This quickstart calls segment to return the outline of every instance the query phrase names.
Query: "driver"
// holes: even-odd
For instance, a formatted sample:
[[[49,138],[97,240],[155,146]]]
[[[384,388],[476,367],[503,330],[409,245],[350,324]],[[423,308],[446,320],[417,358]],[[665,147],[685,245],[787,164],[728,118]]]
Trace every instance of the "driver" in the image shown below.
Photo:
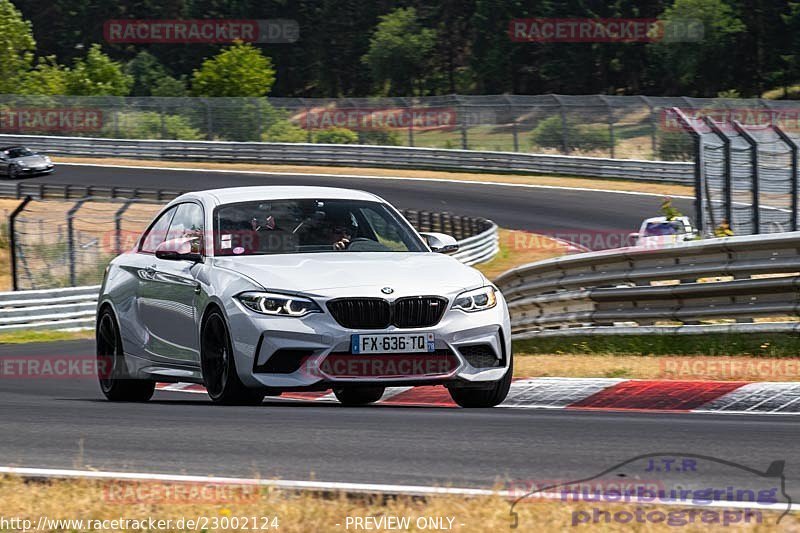
[[[350,246],[357,229],[354,225],[350,213],[337,213],[331,217],[327,239],[327,242],[331,242],[332,246],[335,251],[344,251]]]
[[[352,237],[352,231],[346,226],[338,225],[332,228],[330,239],[333,243],[333,249],[336,251],[344,251],[350,244]]]

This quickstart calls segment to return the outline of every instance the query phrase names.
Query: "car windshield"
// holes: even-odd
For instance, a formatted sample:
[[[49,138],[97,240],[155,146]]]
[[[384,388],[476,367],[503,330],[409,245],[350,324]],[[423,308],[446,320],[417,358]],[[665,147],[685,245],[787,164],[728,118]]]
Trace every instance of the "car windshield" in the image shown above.
[[[684,226],[681,222],[675,221],[648,223],[643,234],[644,237],[663,236],[677,235],[686,233]]]
[[[386,205],[378,202],[328,199],[293,199],[289,200],[256,201],[219,206],[215,211],[214,226],[215,256],[310,253],[338,251],[353,252],[418,252],[426,250],[411,228]]]
[[[7,149],[6,153],[9,158],[16,158],[28,156],[35,155],[32,151],[26,148],[22,147],[15,148]]]

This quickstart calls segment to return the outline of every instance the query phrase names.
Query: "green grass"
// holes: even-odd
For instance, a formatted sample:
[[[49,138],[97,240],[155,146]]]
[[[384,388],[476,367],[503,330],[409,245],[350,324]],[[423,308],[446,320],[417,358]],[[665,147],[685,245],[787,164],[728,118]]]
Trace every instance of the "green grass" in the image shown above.
[[[12,332],[0,333],[0,344],[18,344],[40,342],[52,342],[83,339],[94,339],[94,330],[78,331],[38,330],[21,330]]]
[[[712,356],[797,357],[800,352],[800,336],[785,334],[708,334],[706,335],[640,335],[553,337],[520,341],[514,341],[514,352],[521,354],[594,354],[661,356],[699,355]]]

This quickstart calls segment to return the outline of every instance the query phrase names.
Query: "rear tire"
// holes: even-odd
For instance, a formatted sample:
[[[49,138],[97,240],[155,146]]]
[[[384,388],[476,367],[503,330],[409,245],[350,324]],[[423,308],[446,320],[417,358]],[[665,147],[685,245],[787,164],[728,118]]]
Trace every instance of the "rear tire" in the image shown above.
[[[385,391],[385,387],[354,387],[350,388],[343,388],[333,389],[334,394],[340,403],[347,406],[358,406],[367,405],[376,402],[381,399]]]
[[[115,317],[111,309],[106,307],[101,312],[97,320],[96,333],[96,346],[98,378],[101,390],[108,400],[124,402],[147,402],[152,396],[155,388],[155,382],[151,380],[131,378],[125,360],[121,338]]]
[[[7,175],[9,179],[17,179],[19,176],[19,172],[20,174],[19,168],[16,164],[12,164],[8,166],[7,171]]]
[[[203,379],[208,395],[214,403],[225,405],[260,405],[264,398],[264,392],[260,390],[246,387],[241,381],[237,372],[230,338],[225,321],[220,311],[214,310],[209,313],[204,323],[201,335],[201,363]]]
[[[489,389],[451,388],[449,391],[451,397],[455,403],[464,408],[488,408],[497,406],[505,400],[508,394],[513,375],[513,357],[510,362],[508,370],[504,377],[497,381]]]

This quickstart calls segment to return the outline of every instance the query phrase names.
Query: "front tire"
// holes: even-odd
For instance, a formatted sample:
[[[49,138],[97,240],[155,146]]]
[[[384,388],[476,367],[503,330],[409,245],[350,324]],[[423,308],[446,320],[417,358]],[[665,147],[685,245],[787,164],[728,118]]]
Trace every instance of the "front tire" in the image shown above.
[[[98,317],[96,329],[96,346],[98,378],[101,390],[108,400],[126,402],[146,402],[152,397],[155,387],[155,381],[143,379],[132,379],[128,371],[124,355],[121,338],[114,314],[109,308],[104,308]]]
[[[385,387],[354,387],[350,388],[343,388],[333,389],[334,394],[340,403],[347,406],[358,406],[367,405],[376,402],[381,399],[385,391]]]
[[[491,387],[486,389],[456,388],[449,389],[450,396],[456,404],[464,408],[488,408],[497,406],[505,400],[508,394],[513,375],[513,357],[510,362],[508,370],[504,377],[493,383]]]
[[[236,368],[231,341],[225,321],[221,313],[216,309],[209,313],[204,323],[201,335],[201,364],[204,383],[209,396],[214,403],[225,405],[260,405],[263,401],[264,395],[263,391],[248,388],[240,380]]]

